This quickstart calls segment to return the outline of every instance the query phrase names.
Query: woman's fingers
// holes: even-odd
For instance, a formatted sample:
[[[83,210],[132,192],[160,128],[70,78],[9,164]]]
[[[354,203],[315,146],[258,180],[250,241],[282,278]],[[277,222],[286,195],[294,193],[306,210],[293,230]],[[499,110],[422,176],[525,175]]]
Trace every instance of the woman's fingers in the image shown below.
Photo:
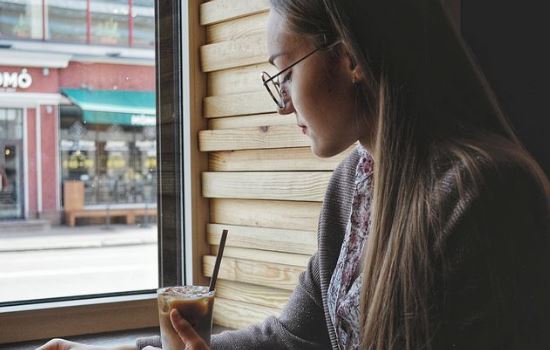
[[[52,339],[45,344],[36,349],[37,350],[65,350],[66,348],[65,343],[66,341],[62,339]]]
[[[173,326],[179,336],[186,346],[185,349],[188,350],[208,350],[209,348],[204,341],[187,321],[181,317],[176,309],[173,309],[170,314],[170,318]]]
[[[86,347],[81,344],[75,343],[64,339],[56,338],[49,341],[45,344],[35,350],[74,350],[87,349]],[[90,348],[90,350],[93,350],[93,348]]]

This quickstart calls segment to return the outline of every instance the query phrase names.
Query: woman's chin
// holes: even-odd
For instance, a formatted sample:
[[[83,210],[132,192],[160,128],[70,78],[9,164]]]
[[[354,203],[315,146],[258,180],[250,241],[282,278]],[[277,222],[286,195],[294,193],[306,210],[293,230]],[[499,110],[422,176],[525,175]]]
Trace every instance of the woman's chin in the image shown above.
[[[311,146],[310,146],[312,153],[316,156],[320,158],[330,158],[336,156],[345,151],[352,145],[352,143],[348,144],[346,143],[342,144],[338,143],[334,144],[323,144],[317,141],[313,137],[311,140]]]
[[[335,152],[329,148],[325,147],[322,147],[316,143],[312,141],[311,148],[312,153],[316,156],[320,158],[329,158],[334,156],[340,152]]]

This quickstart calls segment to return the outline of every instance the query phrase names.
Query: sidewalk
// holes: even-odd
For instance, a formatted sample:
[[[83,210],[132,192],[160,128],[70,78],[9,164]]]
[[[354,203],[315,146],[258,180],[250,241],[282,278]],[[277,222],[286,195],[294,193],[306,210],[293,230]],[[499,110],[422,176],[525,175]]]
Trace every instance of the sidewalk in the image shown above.
[[[0,233],[0,253],[5,252],[14,252],[61,249],[94,248],[135,245],[152,244],[157,244],[157,226],[142,227],[135,225],[110,225],[109,229],[102,225],[91,225],[74,227],[62,226],[57,226],[45,231],[17,232]]]

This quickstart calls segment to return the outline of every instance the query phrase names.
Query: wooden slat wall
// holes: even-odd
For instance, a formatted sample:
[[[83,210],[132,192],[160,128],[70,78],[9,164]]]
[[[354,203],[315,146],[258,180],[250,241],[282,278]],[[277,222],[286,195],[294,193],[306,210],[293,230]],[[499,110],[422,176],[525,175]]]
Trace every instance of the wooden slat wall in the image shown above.
[[[272,73],[278,71],[267,63],[267,52],[265,27],[269,6],[268,0],[213,0],[202,4],[200,17],[206,33],[206,43],[200,50],[202,71],[206,73],[206,96],[203,102],[203,116],[208,122],[208,129],[199,132],[199,149],[209,155],[209,171],[202,173],[202,195],[210,200],[210,222],[205,229],[206,238],[212,253],[203,257],[203,275],[211,275],[222,229],[228,229],[229,233],[223,262],[220,271],[214,317],[215,323],[226,327],[239,328],[262,321],[265,317],[278,314],[288,299],[308,261],[317,248],[317,222],[323,196],[332,171],[348,152],[331,159],[319,159],[310,152],[308,140],[296,125],[295,116],[280,116],[275,113],[275,105],[261,83],[261,71]]]

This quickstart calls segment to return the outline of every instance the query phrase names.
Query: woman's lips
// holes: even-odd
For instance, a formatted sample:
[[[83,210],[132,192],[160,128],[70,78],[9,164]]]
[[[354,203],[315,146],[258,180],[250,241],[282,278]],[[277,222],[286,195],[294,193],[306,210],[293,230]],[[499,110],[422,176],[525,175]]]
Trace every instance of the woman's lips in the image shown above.
[[[303,134],[306,134],[307,130],[307,127],[303,125],[297,125],[300,127]]]

